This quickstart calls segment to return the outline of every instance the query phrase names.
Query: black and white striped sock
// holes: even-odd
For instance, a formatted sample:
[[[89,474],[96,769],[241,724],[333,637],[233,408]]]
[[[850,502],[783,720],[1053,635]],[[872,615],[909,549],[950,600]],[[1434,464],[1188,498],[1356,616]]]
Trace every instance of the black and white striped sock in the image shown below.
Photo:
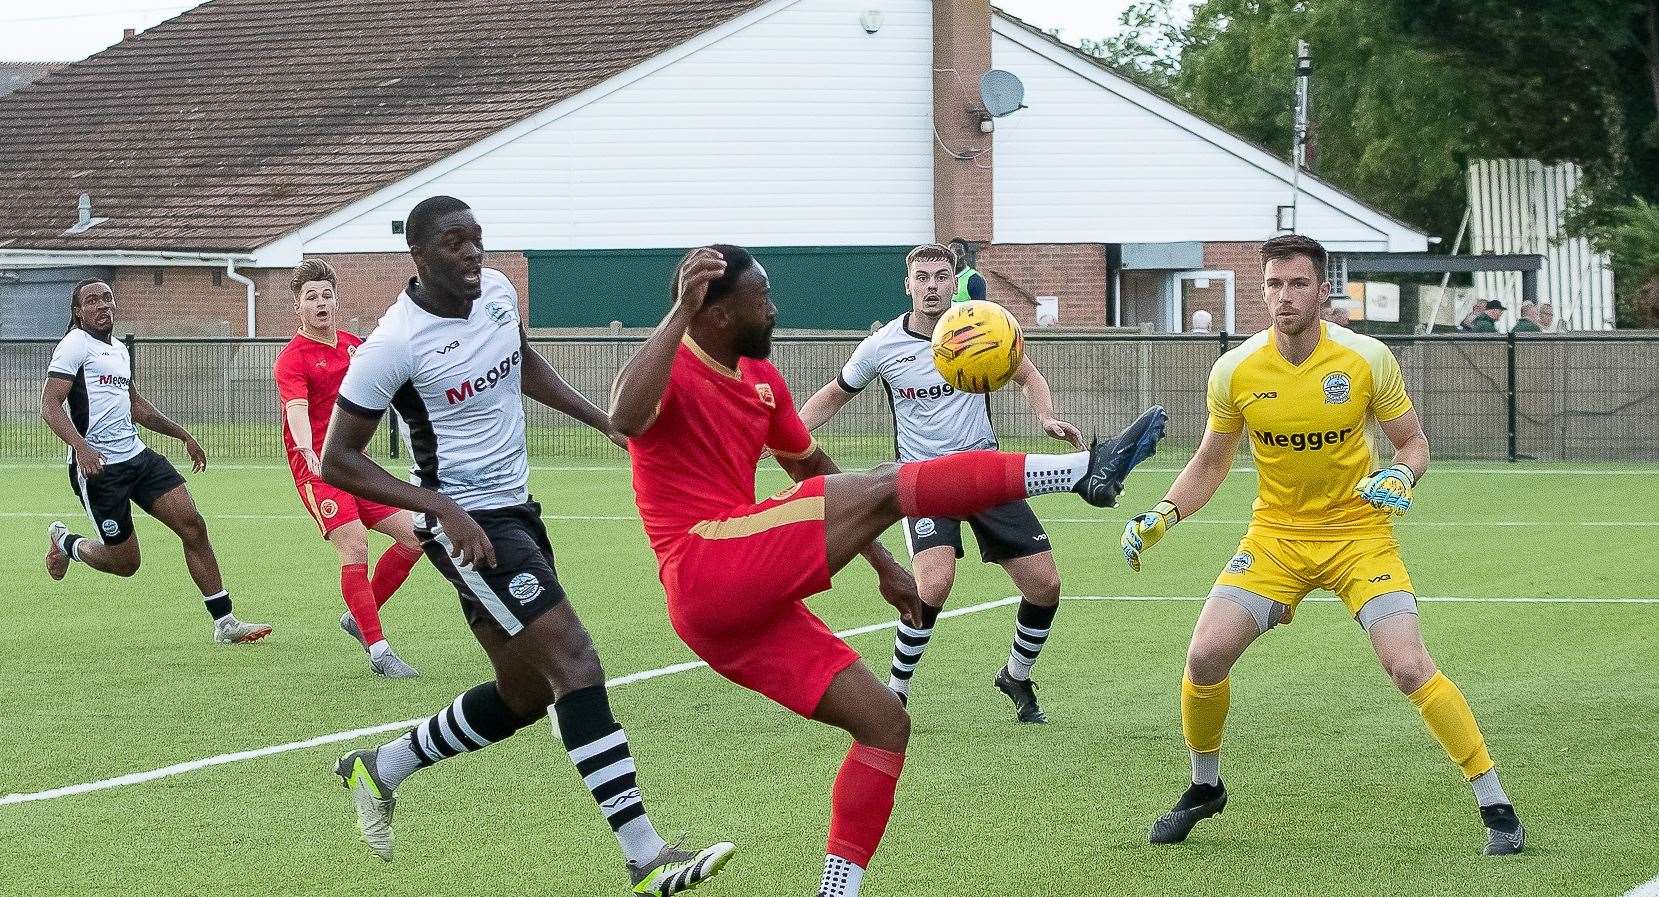
[[[452,704],[378,750],[375,773],[385,787],[394,789],[414,771],[459,754],[481,749],[506,738],[535,721],[539,717],[523,718],[515,714],[500,696],[494,681],[478,685],[457,697]]]
[[[1019,681],[1028,679],[1048,636],[1059,605],[1041,606],[1022,599],[1018,609],[1016,625],[1007,670],[1010,676]]]
[[[560,737],[579,773],[616,836],[627,859],[637,866],[644,866],[656,857],[666,845],[649,819],[636,780],[636,770],[625,732],[612,716],[605,687],[598,685],[570,693],[553,706]]]
[[[888,687],[908,697],[910,682],[915,670],[927,648],[940,610],[923,603],[923,619],[921,628],[913,628],[901,621],[898,625]]]

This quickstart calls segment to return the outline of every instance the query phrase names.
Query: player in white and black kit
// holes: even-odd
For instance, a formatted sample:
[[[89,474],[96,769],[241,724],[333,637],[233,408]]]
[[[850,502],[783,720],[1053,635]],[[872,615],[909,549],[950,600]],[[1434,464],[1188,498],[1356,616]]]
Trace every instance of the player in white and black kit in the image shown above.
[[[123,577],[133,576],[140,567],[139,543],[133,528],[131,504],[135,503],[181,537],[187,567],[214,622],[214,641],[223,644],[254,642],[270,634],[273,627],[236,620],[203,520],[181,475],[166,458],[143,444],[137,425],[183,441],[196,473],[205,469],[206,455],[190,433],[151,406],[132,384],[131,360],[125,344],[113,338],[115,302],[111,287],[101,280],[84,280],[72,290],[69,329],[54,350],[43,391],[42,418],[67,447],[70,485],[94,526],[95,539],[73,534],[61,520],[50,523],[46,568],[52,579],[63,580],[72,561],[83,562],[93,569]]]
[[[998,446],[989,416],[989,396],[958,391],[940,376],[931,355],[931,332],[950,304],[957,285],[953,255],[945,246],[930,244],[914,248],[907,256],[906,288],[913,308],[863,340],[838,376],[808,400],[799,413],[810,429],[825,423],[867,385],[879,380],[885,388],[893,412],[897,461],[916,461]],[[1058,606],[1060,583],[1048,536],[1026,501],[1016,501],[969,518],[983,561],[1003,566],[1022,595],[1010,656],[993,683],[1014,702],[1019,722],[1048,722],[1036,699],[1030,673],[1049,634]],[[918,628],[899,622],[889,684],[907,703],[912,676],[932,636],[933,626],[953,586],[956,562],[963,554],[961,520],[923,516],[902,521],[925,614]],[[1055,415],[1047,382],[1027,356],[1014,377],[1047,433],[1081,448],[1083,440],[1075,427]]]
[[[636,894],[673,894],[689,890],[717,872],[736,848],[723,842],[693,853],[667,844],[646,815],[626,735],[611,713],[598,654],[557,579],[540,507],[529,494],[523,403],[524,394],[599,430],[622,445],[606,414],[570,387],[528,344],[514,287],[501,272],[483,267],[482,230],[465,202],[440,195],[420,202],[407,218],[406,235],[417,274],[358,351],[341,387],[322,457],[323,480],[362,498],[414,511],[427,556],[457,588],[466,620],[494,666],[495,679],[472,688],[422,724],[377,749],[351,751],[335,767],[354,797],[364,838],[377,856],[391,860],[394,789],[416,769],[502,740],[553,712],[565,748],[623,849]],[[415,467],[410,483],[400,481],[363,454],[388,406],[405,420]]]

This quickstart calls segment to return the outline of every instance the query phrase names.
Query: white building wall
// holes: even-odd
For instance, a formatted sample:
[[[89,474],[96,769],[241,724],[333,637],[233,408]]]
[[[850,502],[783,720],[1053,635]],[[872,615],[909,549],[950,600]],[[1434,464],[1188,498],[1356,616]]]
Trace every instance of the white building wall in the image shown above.
[[[1057,48],[1032,49],[1032,38],[1011,25],[1008,32],[993,35],[993,65],[1016,73],[1026,84],[1026,109],[996,122],[994,224],[998,243],[1102,242],[1259,241],[1276,235],[1276,206],[1290,203],[1289,164],[1272,159],[1125,81],[1111,89],[1097,80],[1122,81],[1082,60],[1056,61]],[[1357,213],[1331,191],[1304,178],[1297,229],[1338,251],[1424,250],[1424,237],[1378,214]]]
[[[906,245],[932,240],[931,5],[927,0],[889,0],[880,5],[885,21],[873,36],[859,25],[868,0],[780,0],[728,35],[717,30],[692,42],[692,53],[662,66],[681,51],[671,51],[542,114],[533,128],[457,166],[453,160],[401,184],[374,205],[305,240],[304,253],[405,251],[404,239],[390,230],[424,196],[450,193],[475,207],[491,250],[677,247],[719,240],[757,246]]]

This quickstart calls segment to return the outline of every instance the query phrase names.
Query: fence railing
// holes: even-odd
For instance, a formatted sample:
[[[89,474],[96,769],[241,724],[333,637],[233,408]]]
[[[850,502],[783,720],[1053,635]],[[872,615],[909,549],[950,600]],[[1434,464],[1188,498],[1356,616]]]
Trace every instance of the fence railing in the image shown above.
[[[1659,337],[1652,335],[1472,335],[1387,336],[1438,458],[1659,461]],[[1242,338],[1223,335],[1085,335],[1029,333],[1026,350],[1049,380],[1057,408],[1087,434],[1114,432],[1148,404],[1159,401],[1169,410],[1172,447],[1195,445],[1206,425],[1205,396],[1208,371],[1220,354]],[[156,407],[196,433],[211,457],[243,461],[283,459],[279,401],[271,373],[281,340],[130,339],[135,384]],[[63,446],[39,419],[41,391],[53,342],[0,340],[0,457],[18,460],[62,458]],[[603,405],[619,368],[642,342],[637,336],[533,339],[532,344],[574,387]],[[864,391],[817,434],[841,458],[865,463],[893,456],[892,421],[883,389]],[[779,336],[772,355],[799,403],[834,377],[859,341],[854,336]],[[531,402],[527,417],[529,450],[537,459],[622,459],[616,448],[596,433]],[[1000,436],[1010,445],[1039,445],[1044,436],[1014,387],[992,396],[992,416]],[[174,441],[157,436],[146,440],[160,450],[177,455]],[[382,440],[376,451],[390,454],[390,440]]]

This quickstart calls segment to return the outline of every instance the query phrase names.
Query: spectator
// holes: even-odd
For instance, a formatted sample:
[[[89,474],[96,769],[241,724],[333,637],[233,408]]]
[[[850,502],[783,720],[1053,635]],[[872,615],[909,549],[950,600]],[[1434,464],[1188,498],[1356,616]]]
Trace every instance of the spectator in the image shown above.
[[[970,245],[959,238],[951,241],[949,247],[955,259],[955,265],[958,273],[957,280],[957,291],[952,300],[958,303],[973,300],[985,300],[987,295],[987,284],[983,277],[970,264]]]
[[[1517,333],[1538,333],[1543,331],[1540,321],[1540,308],[1537,302],[1530,301],[1523,301],[1518,310],[1519,317],[1511,331]]]
[[[1543,331],[1548,332],[1552,332],[1554,328],[1555,318],[1555,311],[1552,304],[1548,303],[1542,303],[1539,308],[1539,324]]]
[[[1200,309],[1193,312],[1191,319],[1191,333],[1205,334],[1212,333],[1212,314],[1204,309]]]
[[[1481,314],[1475,315],[1468,328],[1470,332],[1481,333],[1498,333],[1497,320],[1501,318],[1506,308],[1500,300],[1493,299],[1486,302]]]

